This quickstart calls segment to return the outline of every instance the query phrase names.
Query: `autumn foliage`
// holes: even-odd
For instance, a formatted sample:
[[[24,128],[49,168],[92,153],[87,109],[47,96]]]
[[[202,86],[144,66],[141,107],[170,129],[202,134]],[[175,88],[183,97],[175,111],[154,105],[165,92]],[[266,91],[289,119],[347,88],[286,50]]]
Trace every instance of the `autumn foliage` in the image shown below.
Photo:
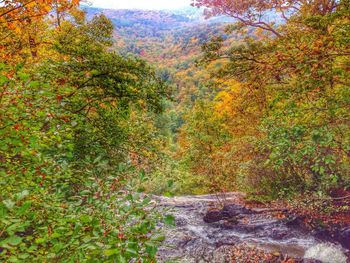
[[[143,60],[123,58],[111,50],[113,25],[104,15],[97,15],[87,21],[85,14],[77,8],[79,1],[0,1],[0,179],[1,183],[0,206],[0,262],[85,262],[89,261],[124,262],[131,260],[153,261],[161,238],[155,231],[155,227],[161,216],[158,212],[149,207],[151,200],[139,194],[132,185],[146,177],[142,168],[151,170],[158,154],[157,150],[161,142],[154,123],[157,115],[162,111],[162,100],[168,97],[168,88]],[[143,160],[144,166],[132,165],[132,155],[136,152],[138,158]]]
[[[163,217],[146,195],[138,193],[146,189],[156,193],[200,193],[241,190],[261,200],[296,196],[325,196],[328,201],[334,193],[348,193],[350,185],[350,5],[348,0],[192,0],[194,6],[204,8],[207,17],[226,17],[203,25],[184,16],[158,11],[118,10],[112,20],[94,10],[87,16],[79,7],[80,1],[71,0],[0,0],[0,262],[155,262],[157,247],[164,238],[157,233],[157,225]],[[173,218],[167,216],[164,223],[173,224]]]
[[[231,164],[223,169],[214,162],[207,161],[206,165],[220,174],[227,173],[236,183],[236,187],[276,197],[298,192],[318,191],[325,193],[335,187],[348,187],[349,183],[349,50],[349,6],[348,1],[204,1],[192,1],[196,7],[205,7],[208,16],[227,15],[237,19],[237,24],[226,29],[232,36],[243,40],[228,47],[223,37],[215,38],[204,46],[205,56],[202,62],[212,64],[212,61],[221,61],[221,66],[211,71],[218,80],[217,86],[220,90],[216,97],[214,105],[207,105],[215,115],[220,116],[225,131],[229,133],[225,150],[221,148],[215,149],[223,156],[230,156],[229,161],[221,157],[222,162]],[[192,134],[200,134],[198,130],[189,134],[189,129],[198,129],[192,125],[182,130],[184,141],[192,141]],[[190,148],[199,149],[199,144],[186,144],[185,152]],[[197,157],[203,158],[207,157],[200,150]],[[189,119],[199,115],[195,109]],[[216,140],[211,145],[215,146],[221,140]],[[207,125],[212,121],[206,120]]]

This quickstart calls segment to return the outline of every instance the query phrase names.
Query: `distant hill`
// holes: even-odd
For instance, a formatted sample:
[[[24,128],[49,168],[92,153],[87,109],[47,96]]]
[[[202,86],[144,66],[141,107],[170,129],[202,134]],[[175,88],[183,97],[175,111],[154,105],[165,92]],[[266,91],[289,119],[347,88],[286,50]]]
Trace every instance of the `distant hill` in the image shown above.
[[[205,69],[197,65],[196,61],[202,56],[202,46],[213,37],[219,35],[225,39],[225,45],[228,47],[241,41],[240,36],[236,36],[227,37],[225,29],[228,24],[234,22],[234,19],[226,17],[219,17],[208,19],[204,17],[202,9],[191,7],[184,8],[176,10],[131,10],[121,9],[117,10],[88,7],[84,7],[89,17],[103,12],[113,23],[115,27],[114,37],[115,43],[115,50],[123,56],[137,56],[147,61],[156,68],[162,79],[169,82],[178,91],[174,93],[177,102],[176,106],[178,110],[182,111],[187,108],[191,108],[198,97],[211,92],[213,81],[208,71],[217,68],[217,61],[213,61],[211,65]],[[266,14],[273,21],[278,21],[275,14]]]
[[[103,13],[112,21],[115,27],[115,33],[117,45],[121,50],[121,52],[131,53],[148,58],[147,54],[152,54],[153,57],[166,57],[171,55],[171,49],[173,45],[179,46],[184,53],[193,52],[195,47],[199,51],[202,44],[210,39],[213,35],[222,30],[228,18],[218,18],[206,20],[201,9],[191,7],[175,10],[165,10],[161,11],[151,10],[131,10],[121,9],[117,10],[96,8],[87,6],[83,8],[91,18],[95,14]]]
[[[187,26],[189,24],[194,22],[194,20],[186,16],[182,15],[178,15],[173,13],[169,13],[165,11],[155,11],[133,10],[118,10],[104,9],[94,8],[88,7],[90,8],[83,8],[87,11],[88,15],[94,15],[100,13],[104,13],[107,17],[111,19],[117,30],[120,29],[126,30],[128,32],[137,33],[138,36],[145,37],[159,36],[170,30]]]
[[[158,26],[161,28],[175,28],[184,26],[188,26],[188,24],[199,23],[206,23],[210,24],[212,23],[231,22],[235,20],[225,17],[219,17],[207,19],[205,17],[203,14],[203,9],[199,9],[194,7],[188,7],[179,9],[171,10],[144,10],[112,9],[105,9],[87,6],[81,7],[90,15],[98,14],[102,12],[114,22],[116,26],[132,26],[138,24],[146,24],[154,26]]]
[[[115,35],[116,45],[121,53],[129,53],[143,57],[151,62],[164,64],[164,58],[174,57],[178,58],[190,53],[192,60],[201,50],[201,45],[208,41],[215,35],[220,35],[225,37],[224,29],[228,23],[232,23],[236,20],[228,17],[218,17],[206,19],[203,13],[203,9],[199,9],[194,7],[188,7],[176,10],[139,10],[117,9],[104,9],[87,6],[83,6],[89,17],[103,12],[113,23],[115,27]],[[265,14],[269,20],[278,23],[282,21],[273,13],[271,14]]]
[[[138,56],[146,60],[156,67],[164,80],[169,80],[172,84],[176,84],[178,91],[177,95],[179,104],[183,103],[189,106],[200,92],[200,88],[197,83],[206,83],[208,76],[204,70],[197,67],[195,61],[202,53],[202,45],[216,35],[225,36],[224,29],[229,21],[234,20],[226,18],[205,19],[202,10],[191,7],[175,10],[154,11],[152,10],[115,10],[84,7],[89,17],[101,13],[105,14],[113,23],[115,27],[115,47],[118,52],[126,56],[130,55],[134,56]]]

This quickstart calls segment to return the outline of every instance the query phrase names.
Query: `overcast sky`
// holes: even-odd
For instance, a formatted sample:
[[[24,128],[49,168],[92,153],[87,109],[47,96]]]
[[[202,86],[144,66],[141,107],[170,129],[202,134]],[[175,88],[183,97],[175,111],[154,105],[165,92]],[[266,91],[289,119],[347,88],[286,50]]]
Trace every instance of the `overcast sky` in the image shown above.
[[[117,8],[126,9],[174,9],[189,6],[191,2],[191,0],[89,0],[87,1],[91,3],[96,7],[108,8],[112,8],[119,9]]]

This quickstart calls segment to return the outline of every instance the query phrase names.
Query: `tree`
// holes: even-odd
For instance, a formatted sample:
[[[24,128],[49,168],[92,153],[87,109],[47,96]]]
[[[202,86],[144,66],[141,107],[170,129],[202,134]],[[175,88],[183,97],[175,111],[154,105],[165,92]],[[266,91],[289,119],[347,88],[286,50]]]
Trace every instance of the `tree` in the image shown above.
[[[244,25],[262,29],[268,31],[277,37],[281,37],[283,33],[277,29],[276,20],[272,18],[274,13],[280,14],[280,17],[286,22],[290,20],[293,16],[301,14],[306,15],[325,15],[334,12],[339,5],[339,1],[333,0],[317,0],[313,1],[301,0],[284,0],[280,1],[276,0],[242,0],[238,1],[226,0],[193,0],[192,5],[198,7],[205,7],[207,16],[226,15],[235,18]]]
[[[1,3],[1,10],[0,15],[1,23],[6,23],[9,25],[12,23],[30,23],[36,20],[41,20],[51,12],[55,12],[58,25],[61,18],[61,13],[74,7],[78,6],[81,1],[79,0],[43,0],[39,1],[29,0],[2,0]]]
[[[14,57],[0,65],[0,172],[2,191],[0,198],[0,261],[12,262],[21,261],[90,261],[123,262],[135,260],[149,262],[154,260],[158,245],[162,238],[156,235],[155,227],[162,215],[149,207],[150,199],[142,196],[135,190],[134,181],[145,179],[145,174],[139,168],[152,168],[150,164],[161,142],[154,124],[156,114],[162,111],[162,102],[168,95],[167,87],[160,81],[153,69],[141,60],[122,58],[110,50],[112,29],[112,23],[102,15],[88,21],[80,14],[72,13],[69,19],[60,20],[60,28],[53,27],[49,21],[40,20],[42,34],[50,37],[50,44],[35,59]],[[132,156],[135,152],[146,160],[143,166],[134,166]],[[4,54],[8,53],[11,46],[5,46]]]
[[[195,6],[205,6],[209,15],[230,15],[239,21],[239,27],[229,26],[228,33],[246,26],[256,29],[252,31],[238,31],[244,38],[244,43],[227,48],[223,38],[217,38],[204,46],[206,62],[218,59],[226,61],[215,76],[224,79],[233,79],[241,83],[244,90],[238,99],[244,101],[241,115],[231,115],[237,123],[240,118],[246,119],[253,112],[257,121],[251,123],[256,131],[254,136],[249,140],[254,149],[251,160],[256,159],[255,164],[251,163],[251,172],[247,176],[253,182],[266,186],[265,192],[273,194],[314,190],[328,191],[331,187],[343,187],[349,184],[349,123],[349,102],[347,98],[349,89],[348,69],[349,57],[349,41],[345,35],[349,27],[349,1],[194,1]],[[285,21],[278,24],[268,23],[266,15],[274,10],[280,14]]]
[[[44,48],[44,44],[48,44],[47,36],[43,32],[48,25],[46,20],[50,19],[51,23],[59,27],[64,16],[69,12],[74,12],[79,4],[80,0],[43,0],[39,1],[27,0],[8,0],[4,1],[1,1],[0,12],[0,32],[2,36],[0,41],[0,45],[2,48],[0,55],[4,60],[9,61],[13,60],[18,62],[20,58],[25,60],[29,55],[35,60],[39,54],[40,49]]]

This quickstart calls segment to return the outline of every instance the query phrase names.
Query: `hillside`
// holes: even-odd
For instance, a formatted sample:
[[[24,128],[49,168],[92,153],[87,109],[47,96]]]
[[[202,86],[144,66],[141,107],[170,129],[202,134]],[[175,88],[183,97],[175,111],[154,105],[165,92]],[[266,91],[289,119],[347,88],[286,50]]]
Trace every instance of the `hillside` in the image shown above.
[[[159,57],[166,60],[174,56],[179,57],[179,55],[191,53],[191,55],[200,51],[200,46],[221,30],[229,19],[218,18],[206,20],[203,15],[201,9],[191,7],[177,10],[166,10],[162,11],[148,10],[118,10],[104,9],[89,7],[84,7],[89,17],[101,13],[105,14],[113,22],[115,29],[115,36],[116,44],[122,53],[132,53],[144,57],[152,62],[159,62]],[[174,46],[178,49],[181,50],[174,50]]]
[[[195,99],[202,91],[203,84],[207,83],[208,79],[208,74],[204,71],[196,66],[196,60],[202,55],[202,45],[207,42],[213,37],[217,35],[225,35],[224,30],[229,21],[233,21],[233,19],[222,17],[205,19],[202,9],[190,7],[177,10],[165,10],[161,11],[149,10],[113,10],[88,7],[83,7],[89,17],[101,13],[105,14],[113,23],[115,28],[114,33],[115,46],[116,50],[124,56],[137,56],[143,58],[158,69],[162,76],[163,80],[170,81],[176,88],[175,96],[178,102],[178,108],[182,111],[186,108],[191,107]]]

